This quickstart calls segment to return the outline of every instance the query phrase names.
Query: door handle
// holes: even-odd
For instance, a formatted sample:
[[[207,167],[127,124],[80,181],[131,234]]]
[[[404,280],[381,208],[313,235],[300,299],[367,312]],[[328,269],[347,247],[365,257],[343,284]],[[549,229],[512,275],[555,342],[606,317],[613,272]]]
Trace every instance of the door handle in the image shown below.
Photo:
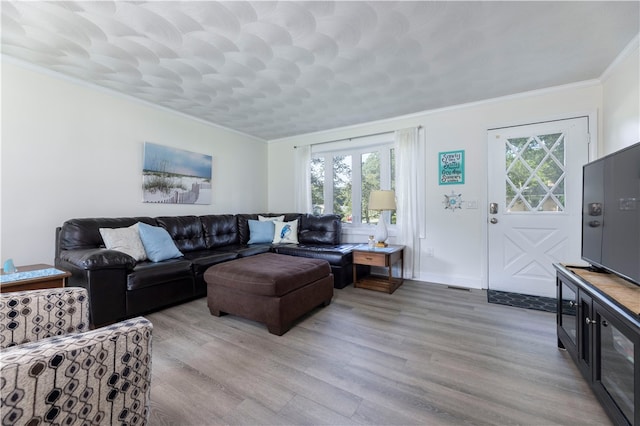
[[[493,224],[494,224],[498,223],[498,219],[494,217],[490,219],[490,223]]]
[[[489,213],[492,214],[497,214],[498,212],[498,203],[490,203],[489,208]]]

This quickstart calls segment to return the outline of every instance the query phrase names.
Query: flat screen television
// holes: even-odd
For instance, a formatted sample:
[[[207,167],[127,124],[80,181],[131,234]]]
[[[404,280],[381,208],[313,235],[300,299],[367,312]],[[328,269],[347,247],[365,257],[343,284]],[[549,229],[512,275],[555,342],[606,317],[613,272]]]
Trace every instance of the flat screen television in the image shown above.
[[[640,142],[633,145],[589,163],[583,166],[582,252],[582,259],[589,263],[594,267],[611,272],[640,286]]]

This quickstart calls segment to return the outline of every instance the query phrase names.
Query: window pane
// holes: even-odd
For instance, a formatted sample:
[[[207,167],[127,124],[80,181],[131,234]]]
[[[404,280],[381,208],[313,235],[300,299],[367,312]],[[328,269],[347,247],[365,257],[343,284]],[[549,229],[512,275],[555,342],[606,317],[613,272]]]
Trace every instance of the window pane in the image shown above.
[[[333,207],[334,213],[342,215],[342,222],[352,223],[352,159],[351,155],[336,155],[333,160],[333,195],[334,193]]]
[[[357,147],[330,152],[316,152],[311,161],[310,174],[313,209],[313,214],[322,214],[333,213],[341,216],[343,223],[357,225],[377,225],[380,216],[379,212],[367,210],[371,191],[379,189],[390,189],[395,190],[396,182],[395,167],[396,157],[391,144],[387,142],[378,146],[368,147]],[[382,214],[384,218],[392,224],[396,223],[396,212]]]
[[[535,212],[560,212],[564,210],[565,197],[564,188],[564,175],[565,171],[564,156],[564,136],[561,132],[556,134],[535,135],[528,138],[520,138],[508,139],[505,148],[506,166],[506,203],[508,212],[524,211]]]
[[[311,161],[311,184],[312,198],[313,214],[319,215],[324,213],[324,207],[325,203],[324,196],[325,168],[325,163],[324,158],[313,158]]]
[[[361,155],[361,165],[362,169],[361,178],[361,201],[362,223],[377,223],[379,212],[377,211],[369,211],[368,204],[371,191],[380,189],[380,157],[378,152],[373,152],[371,153],[366,153]]]

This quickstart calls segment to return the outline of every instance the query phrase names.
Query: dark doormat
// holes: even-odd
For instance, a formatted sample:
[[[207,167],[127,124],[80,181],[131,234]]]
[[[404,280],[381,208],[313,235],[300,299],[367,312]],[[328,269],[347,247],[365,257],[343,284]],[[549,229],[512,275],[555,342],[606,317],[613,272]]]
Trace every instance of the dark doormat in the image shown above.
[[[543,311],[548,312],[557,312],[557,298],[537,296],[515,293],[492,290],[488,290],[487,293],[489,303],[501,304],[516,307]]]

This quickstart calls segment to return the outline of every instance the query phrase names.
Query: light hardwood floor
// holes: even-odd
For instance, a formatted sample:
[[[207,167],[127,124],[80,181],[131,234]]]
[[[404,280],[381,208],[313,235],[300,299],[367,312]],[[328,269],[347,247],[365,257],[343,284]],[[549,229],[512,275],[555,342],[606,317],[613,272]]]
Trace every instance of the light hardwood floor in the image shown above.
[[[264,325],[232,316],[214,317],[209,314],[205,298],[147,315],[154,325],[153,336],[151,425],[202,425],[225,424],[265,425],[367,424],[388,425],[456,425],[460,424],[531,425],[607,425],[611,423],[567,354],[556,347],[555,314],[486,303],[486,292],[478,290],[467,291],[412,281],[406,281],[393,295],[350,287],[335,292],[332,304],[314,311],[281,337],[269,334]]]

